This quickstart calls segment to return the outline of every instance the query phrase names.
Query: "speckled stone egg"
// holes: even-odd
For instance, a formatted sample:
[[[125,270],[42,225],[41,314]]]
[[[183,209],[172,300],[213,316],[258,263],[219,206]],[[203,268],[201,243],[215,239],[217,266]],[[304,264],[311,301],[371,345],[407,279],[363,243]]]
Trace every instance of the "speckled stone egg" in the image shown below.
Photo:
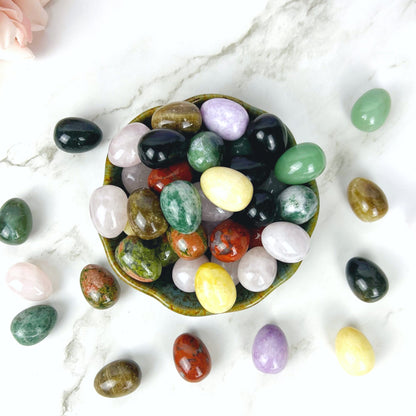
[[[99,265],[89,264],[82,269],[80,276],[80,284],[82,292],[85,298],[90,305],[97,309],[107,309],[115,304],[119,297],[120,288],[118,282],[109,271]]]

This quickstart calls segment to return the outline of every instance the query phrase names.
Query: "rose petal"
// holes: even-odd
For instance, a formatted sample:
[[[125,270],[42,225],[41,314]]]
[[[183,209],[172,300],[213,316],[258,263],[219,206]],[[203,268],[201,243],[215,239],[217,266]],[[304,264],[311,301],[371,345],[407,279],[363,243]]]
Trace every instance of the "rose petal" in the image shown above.
[[[43,30],[47,24],[48,18],[47,12],[44,10],[40,0],[14,0],[17,6],[19,6],[22,11],[24,16],[31,22],[31,27],[32,31],[36,31]]]
[[[22,21],[23,17],[23,13],[21,9],[11,0],[0,0],[0,12],[4,12],[9,18],[18,21]]]
[[[17,31],[17,27],[9,17],[2,11],[0,11],[0,49],[6,49],[10,46],[12,42],[14,42]]]
[[[15,41],[6,49],[4,49],[0,48],[0,60],[5,60],[9,61],[16,60],[30,59],[34,58],[34,56],[30,49],[26,47],[22,47]]]

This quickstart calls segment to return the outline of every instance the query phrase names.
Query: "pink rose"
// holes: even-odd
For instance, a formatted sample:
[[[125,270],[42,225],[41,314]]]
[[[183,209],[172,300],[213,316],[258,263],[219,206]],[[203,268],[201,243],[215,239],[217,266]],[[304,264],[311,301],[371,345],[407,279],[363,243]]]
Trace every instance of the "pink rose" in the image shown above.
[[[33,54],[27,46],[32,40],[32,32],[43,30],[47,24],[48,16],[43,7],[50,1],[48,0],[0,0],[0,60],[9,60],[25,58],[33,58]]]

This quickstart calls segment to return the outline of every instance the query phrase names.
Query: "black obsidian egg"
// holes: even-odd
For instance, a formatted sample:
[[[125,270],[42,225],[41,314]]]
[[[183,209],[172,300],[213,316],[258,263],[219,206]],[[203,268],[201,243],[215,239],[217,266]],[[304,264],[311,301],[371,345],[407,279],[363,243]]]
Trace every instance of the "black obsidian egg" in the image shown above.
[[[139,155],[142,162],[143,163],[150,168],[155,169],[167,167],[171,165],[187,159],[188,142],[186,138],[179,132],[169,129],[154,129],[144,135],[138,146]]]
[[[247,131],[247,135],[250,141],[251,146],[256,157],[261,160],[266,161],[270,166],[274,166],[277,160],[285,151],[287,149],[288,139],[287,129],[280,119],[274,115],[266,113],[254,119],[250,124]]]

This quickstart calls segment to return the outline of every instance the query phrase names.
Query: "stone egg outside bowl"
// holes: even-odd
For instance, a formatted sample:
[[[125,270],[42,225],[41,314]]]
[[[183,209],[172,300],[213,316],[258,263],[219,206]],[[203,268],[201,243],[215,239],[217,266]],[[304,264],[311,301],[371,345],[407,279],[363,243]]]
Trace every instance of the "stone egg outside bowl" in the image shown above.
[[[174,285],[172,278],[172,266],[163,268],[162,274],[156,281],[148,283],[138,281],[128,276],[119,266],[115,257],[115,250],[122,239],[127,236],[123,231],[118,237],[110,239],[100,236],[109,263],[116,274],[126,283],[137,290],[155,298],[166,307],[177,313],[190,316],[203,316],[212,314],[201,306],[195,294],[183,292]],[[290,264],[278,262],[278,271],[273,283],[269,288],[261,292],[251,292],[247,290],[240,284],[236,285],[237,297],[235,304],[227,313],[246,309],[258,303],[293,275],[302,262]],[[186,100],[200,107],[206,101],[213,98],[226,98],[241,104],[247,111],[251,121],[261,114],[266,113],[266,111],[261,110],[232,97],[216,94],[205,94],[192,97]],[[107,157],[105,164],[104,185],[114,185],[124,189],[121,177],[122,168],[113,165]],[[311,236],[316,225],[319,211],[319,195],[316,180],[304,184],[313,190],[318,199],[318,209],[314,216],[301,227]],[[157,107],[146,110],[130,122],[140,122],[151,128],[151,118]],[[292,134],[287,128],[288,136],[288,148],[292,147],[297,144]]]

